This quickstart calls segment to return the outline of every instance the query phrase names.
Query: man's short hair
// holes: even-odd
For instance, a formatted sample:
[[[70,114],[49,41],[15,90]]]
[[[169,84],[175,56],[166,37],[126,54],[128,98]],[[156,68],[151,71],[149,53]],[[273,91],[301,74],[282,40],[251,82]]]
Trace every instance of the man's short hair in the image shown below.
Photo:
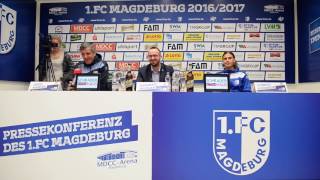
[[[88,48],[94,53],[96,53],[96,48],[94,43],[91,43],[85,42],[83,43],[82,43],[80,47],[80,51],[84,50]]]
[[[154,49],[158,50],[158,51],[160,55],[160,51],[161,52],[159,48],[155,46],[153,46],[149,48],[149,50]]]

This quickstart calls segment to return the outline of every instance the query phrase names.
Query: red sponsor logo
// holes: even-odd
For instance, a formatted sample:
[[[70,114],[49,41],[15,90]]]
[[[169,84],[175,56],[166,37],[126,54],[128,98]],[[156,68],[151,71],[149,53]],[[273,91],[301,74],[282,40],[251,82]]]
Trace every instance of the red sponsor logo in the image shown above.
[[[140,63],[138,62],[117,62],[116,65],[116,69],[119,70],[126,70],[131,69],[133,71],[138,71],[140,66]]]
[[[250,33],[249,36],[251,38],[259,38],[260,36],[260,34],[258,33]]]
[[[97,43],[95,47],[96,47],[96,51],[105,52],[111,51],[115,51],[116,49],[116,44],[114,43]]]
[[[69,54],[71,59],[73,60],[77,60],[81,59],[81,54],[79,53],[71,53]]]
[[[71,33],[92,33],[93,31],[93,24],[83,24],[79,25],[71,25]]]
[[[281,57],[281,56],[280,52],[271,52],[270,55],[270,57]]]

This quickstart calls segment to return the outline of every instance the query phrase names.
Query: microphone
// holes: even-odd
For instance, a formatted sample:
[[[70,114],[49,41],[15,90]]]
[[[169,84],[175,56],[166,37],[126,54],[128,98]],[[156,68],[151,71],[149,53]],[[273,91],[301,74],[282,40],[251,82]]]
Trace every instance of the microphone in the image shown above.
[[[82,70],[80,68],[76,68],[76,70],[75,68],[73,72],[74,76],[72,84],[75,86],[76,81],[77,77],[77,76],[82,74]]]

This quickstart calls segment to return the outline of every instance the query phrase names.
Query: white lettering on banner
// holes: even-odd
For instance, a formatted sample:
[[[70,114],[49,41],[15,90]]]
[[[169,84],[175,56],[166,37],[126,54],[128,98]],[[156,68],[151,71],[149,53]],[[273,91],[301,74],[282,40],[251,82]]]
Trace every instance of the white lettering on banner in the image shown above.
[[[186,31],[191,32],[211,32],[211,24],[209,23],[189,23],[188,26],[188,30]]]
[[[211,42],[219,41],[223,41],[224,39],[224,33],[205,33],[204,37],[204,41],[213,41]]]
[[[164,30],[162,31],[167,32],[186,32],[187,30],[187,24],[178,23],[176,24],[164,24]]]

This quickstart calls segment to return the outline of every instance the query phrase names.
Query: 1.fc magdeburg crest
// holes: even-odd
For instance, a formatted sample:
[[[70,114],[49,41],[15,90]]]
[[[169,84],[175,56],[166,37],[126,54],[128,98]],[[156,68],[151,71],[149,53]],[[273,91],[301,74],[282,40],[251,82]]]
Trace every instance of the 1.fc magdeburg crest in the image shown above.
[[[234,175],[249,175],[259,170],[264,165],[268,158],[270,150],[270,111],[244,110],[213,110],[213,153],[216,160],[221,167],[226,171]]]
[[[16,40],[16,29],[17,13],[16,11],[0,3],[0,49],[0,54],[6,54],[10,52],[14,47]]]

